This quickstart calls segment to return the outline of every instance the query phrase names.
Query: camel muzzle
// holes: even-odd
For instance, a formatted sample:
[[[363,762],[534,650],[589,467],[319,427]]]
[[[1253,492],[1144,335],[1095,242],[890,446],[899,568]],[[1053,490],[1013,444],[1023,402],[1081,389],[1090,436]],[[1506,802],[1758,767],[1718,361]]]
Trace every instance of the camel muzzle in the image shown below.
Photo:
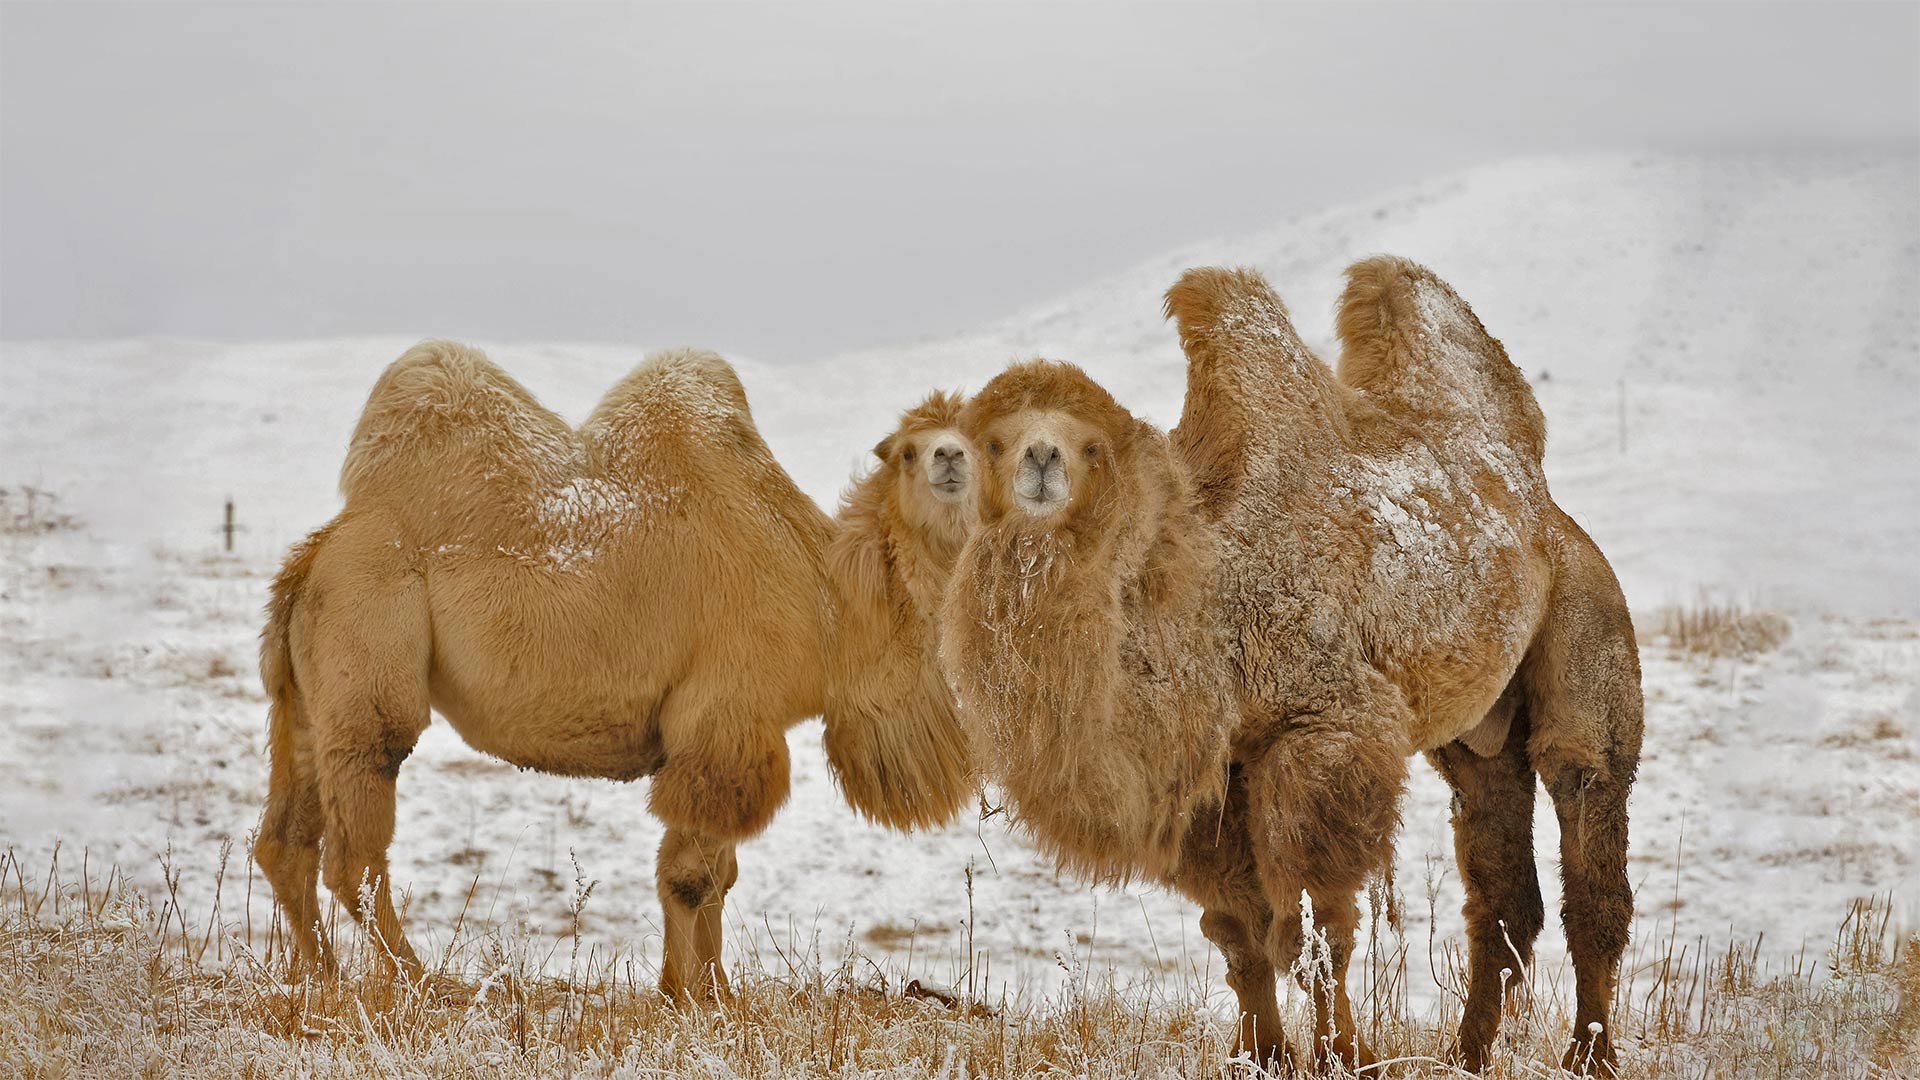
[[[943,442],[932,449],[927,468],[928,483],[937,498],[945,503],[959,501],[967,492],[971,470],[965,448],[956,442]]]
[[[1036,516],[1050,514],[1064,508],[1069,495],[1069,480],[1064,459],[1058,447],[1050,442],[1037,441],[1027,446],[1016,467],[1013,484],[1014,502],[1022,511]]]

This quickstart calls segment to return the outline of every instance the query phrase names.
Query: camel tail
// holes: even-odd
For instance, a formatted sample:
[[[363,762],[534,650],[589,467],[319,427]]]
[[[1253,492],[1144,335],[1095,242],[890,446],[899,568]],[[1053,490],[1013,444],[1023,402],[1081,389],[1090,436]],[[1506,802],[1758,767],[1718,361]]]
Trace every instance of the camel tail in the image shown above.
[[[1529,386],[1498,340],[1490,335],[1465,300],[1428,268],[1405,258],[1380,254],[1354,263],[1346,272],[1347,284],[1338,304],[1336,327],[1342,346],[1337,374],[1346,385],[1422,414],[1491,415],[1499,416],[1504,435],[1539,458],[1544,450],[1544,421]]]
[[[295,685],[291,653],[290,628],[294,609],[316,556],[331,526],[324,526],[293,546],[272,584],[260,646],[260,670],[263,688],[269,699],[269,745],[277,754],[280,747],[289,745],[300,724],[298,698]]]

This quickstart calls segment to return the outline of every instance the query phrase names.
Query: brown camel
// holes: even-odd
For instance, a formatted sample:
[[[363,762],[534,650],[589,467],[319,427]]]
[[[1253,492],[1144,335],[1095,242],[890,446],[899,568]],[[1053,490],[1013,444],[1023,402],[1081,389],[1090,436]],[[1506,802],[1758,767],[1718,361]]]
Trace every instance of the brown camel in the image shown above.
[[[649,807],[666,825],[655,878],[666,921],[661,987],[669,996],[724,994],[721,906],[737,875],[734,845],[766,824],[788,793],[787,728],[823,710],[835,607],[825,565],[835,526],[792,482],[758,435],[736,374],[720,357],[692,350],[654,355],[611,389],[577,432],[479,353],[445,341],[410,349],[379,378],[357,428],[341,475],[346,508],[292,550],[275,582],[261,653],[269,699],[270,788],[255,853],[285,914],[298,968],[334,966],[320,923],[316,878],[373,930],[394,965],[416,978],[421,969],[393,911],[387,862],[400,766],[437,709],[471,746],[529,769],[626,780],[652,776]],[[873,775],[855,745],[841,754],[841,767]],[[913,821],[940,817],[907,801],[895,815]],[[364,882],[375,910],[360,910]]]
[[[1303,891],[1326,943],[1315,964],[1315,1059],[1364,1063],[1345,986],[1363,884],[1388,868],[1409,753],[1425,751],[1454,788],[1457,849],[1466,890],[1471,986],[1455,1053],[1478,1070],[1544,920],[1531,834],[1534,774],[1543,778],[1561,819],[1565,925],[1577,977],[1577,1014],[1567,1064],[1612,1068],[1608,1009],[1633,907],[1626,871],[1627,796],[1637,765],[1643,715],[1636,649],[1624,599],[1600,550],[1550,499],[1541,471],[1545,426],[1527,384],[1462,300],[1425,268],[1381,257],[1352,266],[1338,316],[1343,352],[1337,377],[1300,342],[1278,297],[1252,271],[1190,270],[1167,294],[1189,362],[1186,406],[1171,439],[1131,415],[1075,366],[1034,360],[1003,371],[967,405],[960,428],[984,453],[977,483],[981,522],[958,559],[942,612],[942,654],[986,774],[1003,785],[1026,829],[1066,867],[1104,877],[1149,874],[1203,905],[1203,932],[1221,949],[1242,1010],[1240,1046],[1264,1060],[1291,1061],[1275,998],[1275,974],[1300,954]]]
[[[969,448],[956,426],[963,399],[940,391],[903,415],[898,429],[873,448],[880,465],[849,490],[842,501],[827,559],[839,606],[838,637],[828,668],[824,747],[841,790],[851,804],[870,819],[901,830],[946,823],[975,790],[965,735],[937,663],[935,621],[946,580],[974,519]]]

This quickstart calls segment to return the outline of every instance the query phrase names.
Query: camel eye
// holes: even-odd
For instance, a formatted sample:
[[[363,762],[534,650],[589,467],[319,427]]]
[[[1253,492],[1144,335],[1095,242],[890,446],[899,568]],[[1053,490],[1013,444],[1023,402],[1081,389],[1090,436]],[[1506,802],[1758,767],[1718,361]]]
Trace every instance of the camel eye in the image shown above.
[[[1100,451],[1098,444],[1089,443],[1084,447],[1084,455],[1089,459],[1098,459]]]
[[[996,457],[1000,456],[1003,452],[1003,447],[1000,441],[996,439],[989,441],[988,448],[990,454]]]
[[[908,447],[902,453],[902,459],[907,463],[912,463],[916,457],[916,452],[914,448]]]

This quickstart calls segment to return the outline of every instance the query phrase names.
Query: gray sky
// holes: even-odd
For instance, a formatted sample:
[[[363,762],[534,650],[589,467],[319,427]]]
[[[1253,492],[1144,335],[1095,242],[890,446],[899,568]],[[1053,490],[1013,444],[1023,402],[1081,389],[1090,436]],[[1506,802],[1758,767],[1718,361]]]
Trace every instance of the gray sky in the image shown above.
[[[696,343],[776,362],[966,329],[1170,248],[1503,156],[1588,149],[1920,146],[1920,5],[1062,5],[500,6],[6,4],[0,7],[0,337],[163,335],[228,339],[383,333],[500,339]]]

